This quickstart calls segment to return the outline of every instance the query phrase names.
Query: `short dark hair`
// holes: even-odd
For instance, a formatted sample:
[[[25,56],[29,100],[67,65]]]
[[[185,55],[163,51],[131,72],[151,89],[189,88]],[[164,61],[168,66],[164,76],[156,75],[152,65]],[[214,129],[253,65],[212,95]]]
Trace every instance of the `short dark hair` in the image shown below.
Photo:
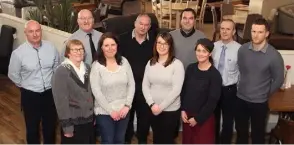
[[[255,20],[252,24],[252,25],[256,24],[254,25],[264,25],[267,32],[268,31],[270,30],[270,28],[269,24],[266,19],[262,18],[259,18]]]
[[[231,22],[233,25],[233,30],[237,29],[234,27],[236,27],[236,23],[231,19],[222,19],[221,23],[220,24],[223,22]]]
[[[184,12],[189,12],[193,13],[194,17],[195,20],[196,18],[196,13],[194,9],[190,8],[186,8],[181,12],[180,16],[181,20]]]
[[[174,60],[175,56],[175,52],[173,39],[170,33],[168,32],[163,32],[158,34],[155,40],[155,43],[153,49],[153,56],[150,61],[150,65],[154,65],[157,61],[158,63],[159,55],[157,51],[157,41],[159,37],[163,38],[165,40],[169,47],[168,57],[165,63],[164,64],[165,68],[166,67],[171,64]]]
[[[74,45],[75,46],[82,46],[83,50],[84,49],[84,45],[83,44],[80,40],[74,39],[70,40],[68,40],[67,44],[66,42],[65,54],[64,52],[64,57],[69,58],[70,51],[72,46]]]
[[[98,51],[96,53],[94,60],[96,60],[101,64],[105,66],[106,66],[106,58],[103,52],[102,47],[103,44],[105,39],[109,38],[114,40],[117,45],[117,53],[115,54],[115,58],[118,65],[121,65],[122,63],[122,56],[118,53],[120,52],[118,52],[120,48],[119,41],[118,37],[113,33],[111,32],[107,32],[103,34],[100,38],[100,39],[98,43]]]

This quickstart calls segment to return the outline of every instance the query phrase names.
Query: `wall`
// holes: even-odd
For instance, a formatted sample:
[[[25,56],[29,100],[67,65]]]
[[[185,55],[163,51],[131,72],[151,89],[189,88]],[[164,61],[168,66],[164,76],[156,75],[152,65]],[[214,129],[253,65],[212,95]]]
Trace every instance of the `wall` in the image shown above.
[[[12,26],[16,28],[17,30],[15,37],[14,48],[14,49],[18,47],[21,44],[26,41],[24,33],[24,27],[26,20],[21,19],[7,14],[1,13],[0,14],[0,22],[3,26],[3,24]],[[51,41],[56,47],[59,50],[57,51],[61,51],[64,43],[71,34],[66,32],[65,32],[45,26],[42,25],[43,39]]]

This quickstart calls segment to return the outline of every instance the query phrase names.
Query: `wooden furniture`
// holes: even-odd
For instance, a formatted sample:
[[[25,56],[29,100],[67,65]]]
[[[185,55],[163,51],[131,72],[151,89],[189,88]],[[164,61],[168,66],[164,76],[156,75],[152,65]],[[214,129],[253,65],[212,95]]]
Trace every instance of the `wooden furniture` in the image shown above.
[[[268,102],[270,111],[279,112],[279,119],[277,124],[274,129],[272,129],[270,136],[270,140],[272,143],[273,139],[275,139],[273,143],[292,144],[294,143],[294,93],[294,86],[293,86],[289,89],[285,89],[287,90],[281,91],[281,90],[273,94],[270,98]]]
[[[98,6],[94,3],[85,3],[73,2],[72,5],[73,8],[78,12],[83,9],[87,9],[91,11],[95,10],[97,7]]]
[[[241,24],[245,24],[246,22],[247,16],[232,15],[225,15],[224,14],[223,19],[231,19],[236,23]]]
[[[270,111],[279,111],[290,112],[294,112],[294,86],[293,86],[289,89],[284,90],[286,91],[281,91],[281,90],[275,93],[270,97],[269,102],[269,107]]]
[[[215,8],[220,7],[222,6],[220,5],[225,3],[222,1],[219,2],[209,2],[208,1],[207,6],[211,7],[214,6]],[[242,1],[238,1],[240,0],[236,1],[231,1],[231,2],[233,5],[242,4]]]

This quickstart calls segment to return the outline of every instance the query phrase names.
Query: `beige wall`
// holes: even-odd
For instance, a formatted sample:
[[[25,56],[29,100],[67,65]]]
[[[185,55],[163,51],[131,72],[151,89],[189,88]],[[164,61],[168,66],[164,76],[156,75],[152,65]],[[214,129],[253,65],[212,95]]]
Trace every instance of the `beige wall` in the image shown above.
[[[6,24],[4,25],[9,25],[14,27],[18,30],[17,31],[15,36],[14,49],[18,47],[21,44],[26,41],[26,39],[24,35],[24,25],[26,21],[26,20],[21,19],[7,14],[1,13],[0,14],[0,21],[1,25]],[[60,51],[61,51],[64,41],[72,34],[65,32],[45,26],[42,26],[43,38],[45,40],[51,41],[55,45],[59,52]]]

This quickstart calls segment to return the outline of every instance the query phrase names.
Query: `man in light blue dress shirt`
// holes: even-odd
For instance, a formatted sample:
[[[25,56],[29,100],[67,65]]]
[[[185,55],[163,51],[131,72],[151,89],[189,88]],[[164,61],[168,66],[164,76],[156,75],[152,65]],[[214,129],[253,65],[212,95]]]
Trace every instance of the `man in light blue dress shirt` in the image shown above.
[[[98,42],[100,38],[102,35],[102,33],[94,29],[93,28],[94,23],[94,19],[91,11],[87,10],[88,9],[83,9],[78,13],[78,17],[77,21],[79,26],[79,29],[70,36],[69,40],[75,39],[80,40],[83,44],[85,49],[85,53],[84,62],[90,65],[91,66],[93,61],[93,57],[95,57],[95,54],[99,48],[98,47]],[[65,49],[64,47],[61,57],[61,61],[65,60],[64,59],[64,53]]]
[[[41,26],[37,21],[29,20],[25,25],[25,33],[27,41],[22,44],[16,49],[12,53],[10,61],[9,68],[8,77],[20,88],[21,94],[21,105],[25,120],[26,130],[26,139],[28,144],[41,144],[39,132],[40,127],[39,127],[42,122],[43,144],[55,144],[55,136],[56,122],[57,116],[52,94],[51,85],[51,78],[56,68],[59,63],[59,57],[57,49],[50,42],[42,40],[42,31]]]
[[[235,28],[235,23],[231,20],[228,19],[221,22],[220,28],[220,32],[221,40],[214,43],[215,47],[212,53],[212,56],[214,60],[214,65],[220,72],[222,76],[223,82],[222,93],[219,102],[218,106],[215,111],[216,119],[216,143],[227,144],[231,144],[233,130],[234,116],[234,106],[236,98],[237,87],[236,87],[239,77],[239,71],[237,63],[237,57],[238,51],[241,45],[235,41],[234,41],[233,37],[236,31]],[[222,130],[219,136],[220,122],[220,114],[222,114]]]

